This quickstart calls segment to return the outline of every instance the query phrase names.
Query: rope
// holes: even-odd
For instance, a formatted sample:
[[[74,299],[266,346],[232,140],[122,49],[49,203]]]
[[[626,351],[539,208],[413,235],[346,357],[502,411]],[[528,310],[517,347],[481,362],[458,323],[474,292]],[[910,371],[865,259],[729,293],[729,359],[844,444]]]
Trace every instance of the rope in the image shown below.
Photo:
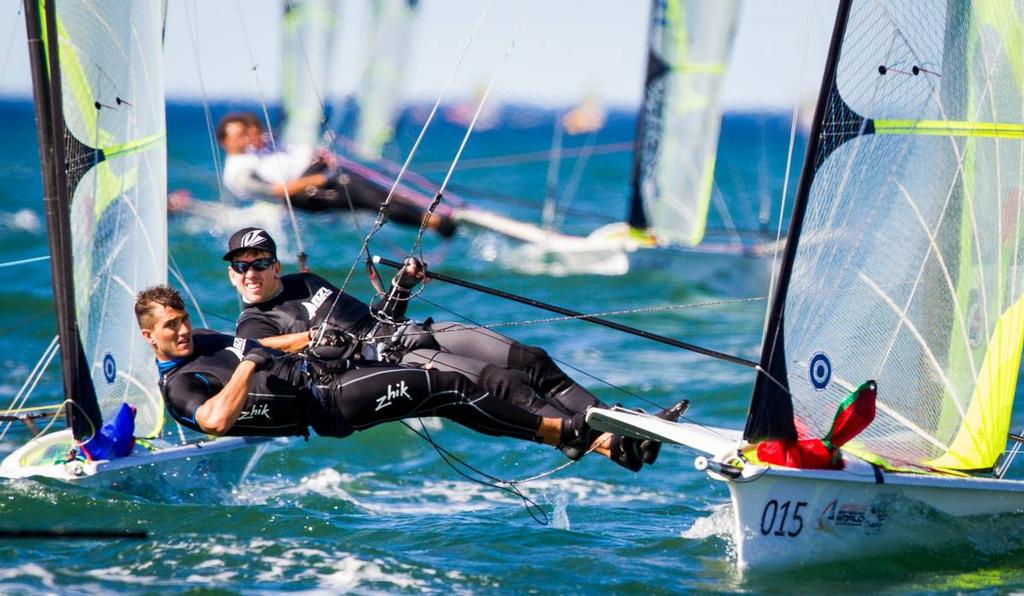
[[[468,463],[436,442],[431,436],[424,423],[420,420],[421,429],[417,430],[404,420],[399,421],[407,428],[429,444],[449,467],[462,477],[474,483],[499,490],[505,492],[521,499],[525,510],[539,525],[546,526],[549,522],[549,517],[539,505],[520,490],[518,486],[522,481],[506,480],[483,471]],[[473,477],[469,472],[479,475],[481,477]],[[567,466],[563,464],[558,470]],[[468,471],[463,471],[460,466]]]

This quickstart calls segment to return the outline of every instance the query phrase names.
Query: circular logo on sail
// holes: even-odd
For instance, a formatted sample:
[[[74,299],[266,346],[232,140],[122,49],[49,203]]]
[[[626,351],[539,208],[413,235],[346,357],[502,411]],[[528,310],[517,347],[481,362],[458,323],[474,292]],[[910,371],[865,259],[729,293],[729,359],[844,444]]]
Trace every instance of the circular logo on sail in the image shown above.
[[[111,353],[106,353],[103,360],[103,371],[106,381],[111,384],[115,381],[117,370],[115,360]]]
[[[832,372],[832,366],[830,360],[824,353],[818,352],[811,359],[809,369],[809,374],[811,383],[816,389],[821,390],[825,389],[829,384]]]

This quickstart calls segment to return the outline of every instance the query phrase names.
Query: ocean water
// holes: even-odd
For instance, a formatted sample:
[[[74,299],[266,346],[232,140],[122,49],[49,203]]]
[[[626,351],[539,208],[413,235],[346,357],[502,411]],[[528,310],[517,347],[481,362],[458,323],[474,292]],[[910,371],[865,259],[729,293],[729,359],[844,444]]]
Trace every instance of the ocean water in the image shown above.
[[[422,591],[471,593],[588,592],[1000,592],[1024,590],[1020,520],[955,521],[931,516],[920,529],[935,534],[936,548],[770,574],[743,575],[736,571],[727,489],[693,468],[694,454],[667,446],[656,464],[635,475],[594,456],[521,486],[523,494],[543,512],[548,524],[536,523],[520,497],[467,480],[446,464],[430,444],[394,423],[340,440],[315,438],[173,470],[160,477],[125,477],[112,486],[86,487],[36,481],[0,482],[0,525],[4,528],[118,528],[147,530],[148,540],[0,540],[0,593],[29,593],[349,591],[359,593]],[[502,332],[547,349],[568,372],[605,400],[654,410],[684,398],[691,400],[690,417],[718,426],[742,426],[753,378],[747,369],[577,321],[547,321],[549,313],[433,282],[409,311],[415,316],[503,325]],[[447,244],[428,237],[426,250],[432,269],[585,312],[655,309],[616,317],[625,323],[746,358],[757,359],[768,288],[756,288],[726,301],[712,288],[690,282],[676,269],[647,268],[621,277],[527,275],[492,258],[507,247],[484,234],[462,233]],[[548,160],[511,158],[548,149],[554,111],[520,106],[504,110],[500,125],[474,135],[452,180],[453,192],[475,203],[525,219],[538,220],[549,168]],[[715,184],[736,227],[745,230],[776,229],[790,138],[789,115],[744,113],[725,115]],[[230,331],[238,306],[219,257],[231,230],[252,223],[269,227],[284,247],[286,269],[294,270],[299,244],[288,221],[266,211],[209,206],[173,214],[169,220],[171,261],[202,308],[209,327]],[[5,140],[0,150],[0,265],[46,255],[46,240],[31,103],[26,101],[0,101]],[[0,289],[0,404],[10,402],[56,331],[47,261],[34,261],[2,268],[6,281]],[[554,470],[565,461],[553,450],[536,445],[478,436],[451,424],[427,423],[432,439],[481,471],[505,479],[523,479]],[[168,109],[169,188],[188,192],[195,201],[216,201],[219,193],[210,141],[201,106],[172,104]],[[563,229],[581,234],[625,215],[631,154],[595,152],[579,173]],[[353,265],[366,223],[338,214],[298,216],[301,243],[314,270],[340,284]],[[439,181],[463,134],[455,123],[433,127],[413,167]],[[566,137],[565,147],[604,146],[631,141],[635,125],[632,114],[614,112],[596,137]],[[413,241],[413,232],[388,225],[371,245],[375,253],[401,257]],[[388,157],[400,160],[418,132],[416,109],[408,111]],[[52,403],[59,394],[59,370],[51,365],[33,395],[32,403]],[[559,169],[560,190],[567,195],[577,159],[567,156]],[[349,291],[370,299],[372,290],[358,263]],[[6,453],[28,435],[13,426],[0,443]],[[799,167],[802,136],[798,141],[789,195]],[[725,217],[713,209],[711,227],[722,227]],[[214,119],[234,106],[215,105]]]

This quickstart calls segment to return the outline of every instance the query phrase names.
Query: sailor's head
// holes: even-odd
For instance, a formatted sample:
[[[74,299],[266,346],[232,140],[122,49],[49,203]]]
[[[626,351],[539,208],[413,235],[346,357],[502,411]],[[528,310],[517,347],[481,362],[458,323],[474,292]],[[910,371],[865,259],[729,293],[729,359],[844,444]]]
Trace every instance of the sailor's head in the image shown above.
[[[280,276],[281,266],[277,258],[276,244],[268,232],[260,228],[248,227],[237,231],[229,238],[228,249],[223,258],[228,263],[228,275],[232,284],[239,293],[243,301],[248,304],[257,304],[265,301],[276,295],[280,291],[281,285]]]
[[[175,289],[165,285],[157,285],[144,290],[137,295],[135,306],[135,313],[142,335],[151,346],[158,360],[167,361],[191,355],[193,350],[192,327],[182,297]]]
[[[240,154],[251,148],[259,148],[263,147],[262,127],[257,116],[251,112],[236,112],[224,116],[218,124],[216,131],[216,138],[227,154]]]

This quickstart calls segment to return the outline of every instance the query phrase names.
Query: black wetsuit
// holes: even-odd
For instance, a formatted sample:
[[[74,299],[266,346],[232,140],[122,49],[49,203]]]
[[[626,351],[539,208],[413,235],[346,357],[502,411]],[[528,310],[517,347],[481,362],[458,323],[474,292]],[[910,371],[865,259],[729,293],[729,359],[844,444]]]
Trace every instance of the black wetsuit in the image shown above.
[[[309,426],[319,435],[340,437],[386,422],[412,417],[442,416],[483,434],[536,441],[541,418],[507,403],[478,388],[462,375],[448,372],[366,363],[353,364],[345,359],[323,360],[284,354],[277,351],[269,370],[254,372],[242,415],[226,434],[242,436],[276,436],[305,435]],[[162,363],[161,390],[172,417],[189,428],[202,431],[195,420],[196,410],[226,385],[243,356],[258,344],[252,341],[198,329],[193,333],[194,351],[190,357],[171,363]]]
[[[519,407],[544,416],[561,417],[583,412],[590,406],[603,406],[597,398],[576,383],[557,366],[543,349],[525,345],[490,330],[452,323],[433,323],[428,328],[440,349],[421,349],[395,354],[401,363],[461,373],[491,393]],[[237,336],[258,339],[303,331],[327,321],[355,337],[367,334],[375,322],[368,305],[342,292],[334,309],[327,315],[338,289],[315,274],[301,273],[282,276],[283,289],[278,295],[264,302],[246,306],[239,315]],[[354,340],[345,355],[358,357],[361,346]],[[374,334],[383,339],[391,334],[378,329]]]
[[[326,322],[352,338],[345,356],[352,356],[360,348],[356,339],[365,334],[376,322],[365,303],[343,292],[322,278],[312,273],[298,273],[281,276],[282,289],[277,295],[261,303],[246,305],[238,317],[236,335],[240,337],[255,339],[307,331]]]

